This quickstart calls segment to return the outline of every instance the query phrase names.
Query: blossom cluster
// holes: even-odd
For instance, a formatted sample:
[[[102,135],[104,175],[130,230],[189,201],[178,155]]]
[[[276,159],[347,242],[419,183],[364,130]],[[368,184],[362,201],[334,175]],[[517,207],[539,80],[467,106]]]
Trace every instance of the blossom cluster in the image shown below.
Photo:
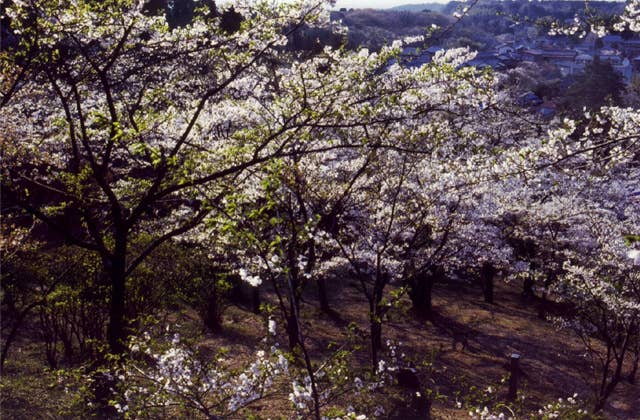
[[[130,343],[131,356],[120,375],[122,401],[114,400],[113,404],[116,409],[137,413],[152,410],[168,409],[175,404],[187,405],[202,413],[216,412],[222,415],[229,415],[237,412],[257,400],[263,398],[266,392],[274,386],[276,382],[289,376],[289,363],[283,353],[274,346],[268,351],[258,350],[253,361],[244,369],[237,372],[229,367],[224,358],[219,357],[211,361],[204,361],[184,345],[177,334],[173,336],[167,348],[159,352],[154,351],[155,344],[148,333],[139,338],[132,337]],[[275,331],[275,326],[270,326],[269,331]]]

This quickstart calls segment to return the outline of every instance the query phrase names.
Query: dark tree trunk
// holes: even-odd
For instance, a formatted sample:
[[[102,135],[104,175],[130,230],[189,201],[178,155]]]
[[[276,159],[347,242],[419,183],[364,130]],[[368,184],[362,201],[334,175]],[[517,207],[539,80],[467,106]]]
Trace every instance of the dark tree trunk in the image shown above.
[[[531,300],[535,297],[533,289],[534,284],[534,280],[532,276],[532,275],[528,275],[524,280],[523,285],[522,298],[527,301]]]
[[[485,262],[482,267],[480,271],[480,276],[481,278],[484,297],[485,302],[492,304],[494,303],[494,279],[496,272],[496,270],[492,264],[488,262]]]
[[[431,402],[428,395],[424,392],[412,393],[411,407],[414,413],[413,418],[421,420],[431,420]]]
[[[218,292],[215,287],[207,300],[206,312],[204,322],[206,326],[214,333],[218,333],[222,331],[221,315],[221,311],[219,300]]]
[[[550,286],[554,283],[558,276],[553,272],[548,274],[544,283],[544,288],[542,292],[541,300],[538,313],[538,317],[541,319],[545,319],[547,310],[547,291]]]
[[[431,317],[433,311],[432,296],[433,287],[435,282],[435,277],[431,276],[428,276],[425,281],[425,285],[424,296],[422,300],[423,304],[422,311],[423,311],[423,315],[427,317]]]
[[[510,373],[509,380],[509,387],[507,399],[510,401],[515,401],[517,397],[518,389],[518,384],[520,373],[519,360],[520,362],[520,355],[516,353],[513,353],[510,358],[510,365],[509,369]]]
[[[607,400],[613,392],[622,377],[622,371],[626,349],[627,348],[623,348],[618,356],[614,360],[616,364],[610,381],[607,383],[608,372],[609,368],[609,362],[604,367],[604,371],[600,389],[600,392],[594,408],[594,413],[597,413],[603,409]],[[607,352],[611,352],[610,348]]]
[[[127,240],[126,232],[117,229],[115,237],[115,246],[113,255],[111,259],[110,275],[111,279],[110,321],[108,331],[108,338],[110,349],[113,354],[120,354],[124,353],[126,349],[125,344],[126,339],[125,322],[125,298],[126,276],[126,262]]]
[[[421,317],[427,318],[431,317],[433,309],[432,304],[432,292],[436,281],[444,276],[444,272],[440,267],[436,267],[431,270],[427,270],[416,273],[408,280],[409,288],[409,296],[411,300],[414,311]]]
[[[260,296],[259,287],[255,286],[251,286],[251,302],[252,312],[259,315],[260,311],[261,300]]]
[[[10,347],[13,342],[17,336],[21,326],[25,318],[30,311],[43,302],[38,301],[31,304],[21,311],[13,325],[10,332],[7,337],[3,346],[0,358],[0,372],[2,372],[8,353]]]
[[[382,324],[380,319],[376,314],[372,314],[370,321],[371,339],[371,352],[372,372],[376,373],[378,365],[379,354],[382,347]]]
[[[51,321],[45,307],[41,307],[39,316],[40,316],[41,329],[42,333],[42,338],[45,344],[45,353],[48,365],[53,369],[57,368],[57,353],[58,339],[56,331],[51,325]]]
[[[318,298],[320,306],[321,311],[327,314],[331,314],[331,309],[329,303],[327,292],[326,279],[323,277],[319,277],[316,281],[318,292]],[[311,272],[316,264],[316,255],[315,246],[311,240],[309,246],[309,259],[306,267],[307,272]]]
[[[94,409],[95,414],[99,418],[112,419],[119,418],[119,417],[115,409],[109,402],[115,398],[114,391],[117,387],[117,381],[114,376],[98,370],[92,373],[92,386]]]
[[[18,329],[22,322],[16,322],[4,343],[1,354],[0,359],[0,372],[2,372],[8,353],[9,348],[13,342],[17,335]]]
[[[635,341],[633,344],[633,348],[629,351],[633,351],[633,356],[632,367],[627,379],[630,384],[635,384],[639,365],[640,363],[640,325],[636,325],[634,330],[633,328],[630,334],[635,335]]]
[[[538,313],[538,318],[542,320],[546,319],[547,307],[547,293],[546,288],[544,289],[542,293]]]
[[[299,332],[298,320],[296,316],[297,312],[293,307],[290,309],[290,313],[287,319],[287,328],[286,326],[288,336],[289,344],[289,350],[292,352],[299,343],[300,331]]]
[[[376,374],[379,356],[380,351],[382,347],[382,318],[386,309],[381,306],[384,289],[390,278],[389,274],[381,270],[380,265],[378,265],[377,272],[371,298],[369,299],[370,319],[370,323],[372,366],[372,373]]]
[[[420,273],[416,273],[409,281],[409,293],[414,311],[419,315],[423,317],[428,317],[431,315],[432,307],[432,291],[434,280],[433,274],[422,272]]]
[[[320,305],[321,311],[325,313],[330,313],[331,310],[329,304],[327,293],[326,284],[326,280],[323,278],[319,278],[317,281],[318,293],[318,297]]]
[[[65,331],[61,331],[59,335],[61,341],[63,346],[64,352],[64,359],[67,361],[73,360],[72,359],[74,355],[73,342],[72,337],[67,335]]]
[[[289,347],[292,352],[298,343],[302,346],[299,321],[299,316],[301,285],[297,260],[295,228],[294,231],[294,239],[289,245],[287,251],[287,256],[289,272],[286,276],[288,289],[287,289],[289,304],[289,313],[287,321],[287,330],[289,337]],[[294,219],[292,215],[291,220]]]
[[[628,376],[628,382],[631,384],[635,384],[639,363],[640,365],[640,352],[636,351],[634,356],[634,360],[632,364],[632,367],[631,371]]]

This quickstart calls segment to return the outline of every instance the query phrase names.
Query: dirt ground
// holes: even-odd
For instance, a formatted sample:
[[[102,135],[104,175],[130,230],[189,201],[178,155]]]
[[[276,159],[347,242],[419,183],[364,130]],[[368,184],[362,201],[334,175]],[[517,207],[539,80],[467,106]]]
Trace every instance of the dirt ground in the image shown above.
[[[434,316],[428,320],[420,320],[412,314],[408,299],[391,311],[383,326],[383,338],[402,343],[401,348],[409,354],[432,359],[433,363],[427,383],[436,396],[447,396],[433,400],[432,413],[434,419],[468,419],[467,410],[455,407],[473,392],[487,394],[496,401],[506,399],[507,383],[501,381],[508,373],[509,356],[513,353],[520,354],[521,381],[519,389],[525,396],[519,403],[529,411],[537,411],[542,405],[577,393],[582,400],[591,397],[592,371],[582,343],[569,332],[559,331],[550,322],[537,318],[537,302],[524,302],[521,297],[521,284],[496,283],[494,304],[483,303],[480,287],[464,283],[438,284],[434,290]],[[332,283],[330,289],[330,302],[337,315],[332,317],[320,312],[313,288],[306,291],[301,309],[310,352],[319,360],[327,354],[327,344],[344,340],[347,324],[355,322],[363,332],[367,332],[367,307],[361,294],[348,280],[344,284]],[[229,307],[224,316],[224,334],[216,336],[207,333],[200,345],[205,349],[216,350],[223,346],[232,349],[232,356],[247,359],[253,355],[256,345],[264,333],[264,319],[237,307]],[[622,381],[604,410],[604,419],[640,419],[640,386]],[[23,339],[13,350],[14,357],[29,359],[30,372],[16,372],[11,361],[6,371],[11,377],[23,374],[37,375],[39,369],[34,361],[34,346]],[[262,407],[258,404],[258,418],[269,417],[288,405],[288,390],[283,390]],[[197,324],[197,314],[188,311],[176,318],[174,326]],[[14,418],[28,418],[28,407],[19,407]],[[363,367],[368,362],[366,348],[359,357]],[[7,377],[5,380],[3,407],[7,408]],[[281,324],[278,329],[283,348],[286,342]],[[266,293],[264,299],[269,302],[273,297]]]
[[[432,408],[433,419],[457,419],[470,418],[466,410],[456,408],[456,391],[469,388],[486,391],[490,386],[497,402],[506,398],[508,387],[506,381],[500,382],[508,375],[509,357],[512,353],[520,354],[520,390],[524,397],[519,403],[529,411],[536,411],[544,404],[577,394],[579,399],[588,400],[592,395],[593,372],[582,342],[569,331],[558,330],[552,323],[538,317],[538,301],[522,301],[520,284],[500,282],[496,283],[494,305],[483,302],[480,288],[466,283],[438,284],[434,290],[434,316],[429,320],[418,320],[411,312],[408,299],[391,312],[383,327],[383,338],[402,343],[402,348],[414,355],[435,356],[429,383],[436,395],[445,395],[446,399],[436,399]],[[310,353],[318,355],[325,353],[327,345],[344,337],[346,324],[354,321],[363,331],[367,331],[367,309],[363,296],[348,280],[345,284],[331,284],[329,301],[338,314],[338,319],[321,314],[312,288],[306,291],[302,310]],[[225,324],[227,334],[208,343],[213,347],[220,345],[231,346],[236,351],[251,353],[255,341],[263,329],[259,318],[250,316],[233,307],[227,314]],[[622,381],[608,402],[603,415],[605,419],[640,419],[640,386]],[[368,355],[364,353],[361,358],[364,365]],[[458,402],[465,397],[461,392]]]

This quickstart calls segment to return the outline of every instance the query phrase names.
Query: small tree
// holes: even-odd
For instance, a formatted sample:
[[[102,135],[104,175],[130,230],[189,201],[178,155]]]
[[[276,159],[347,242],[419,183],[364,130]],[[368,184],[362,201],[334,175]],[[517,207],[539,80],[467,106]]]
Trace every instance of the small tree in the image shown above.
[[[591,356],[596,375],[595,392],[596,398],[594,411],[600,411],[623,377],[625,364],[631,359],[635,343],[638,339],[638,326],[640,322],[640,305],[637,292],[640,282],[637,270],[632,267],[625,254],[620,255],[621,239],[609,238],[610,243],[603,243],[591,253],[588,261],[573,254],[571,260],[564,265],[567,272],[559,289],[576,306],[577,312],[575,318],[567,320],[567,324],[580,336]]]

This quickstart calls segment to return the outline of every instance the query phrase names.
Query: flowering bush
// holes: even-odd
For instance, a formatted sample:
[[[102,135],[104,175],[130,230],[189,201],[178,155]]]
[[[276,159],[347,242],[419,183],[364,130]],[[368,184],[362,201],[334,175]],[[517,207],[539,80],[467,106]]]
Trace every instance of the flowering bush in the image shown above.
[[[585,408],[585,403],[579,400],[577,394],[574,395],[565,399],[560,398],[556,401],[547,404],[537,411],[527,413],[520,409],[515,410],[503,403],[496,405],[494,412],[485,406],[482,408],[476,408],[468,413],[473,420],[507,420],[530,419],[545,420],[556,419],[579,420],[594,420],[600,418],[588,412]]]
[[[122,398],[113,400],[112,405],[121,413],[127,413],[133,417],[161,415],[171,415],[173,409],[183,414],[198,413],[208,416],[226,416],[233,415],[257,400],[265,397],[277,382],[288,376],[289,364],[284,354],[273,345],[268,351],[258,350],[250,363],[241,369],[231,367],[222,355],[205,360],[181,343],[179,335],[175,334],[170,342],[158,349],[148,332],[140,338],[132,337],[129,345],[130,357],[118,371],[119,386],[118,391]]]

